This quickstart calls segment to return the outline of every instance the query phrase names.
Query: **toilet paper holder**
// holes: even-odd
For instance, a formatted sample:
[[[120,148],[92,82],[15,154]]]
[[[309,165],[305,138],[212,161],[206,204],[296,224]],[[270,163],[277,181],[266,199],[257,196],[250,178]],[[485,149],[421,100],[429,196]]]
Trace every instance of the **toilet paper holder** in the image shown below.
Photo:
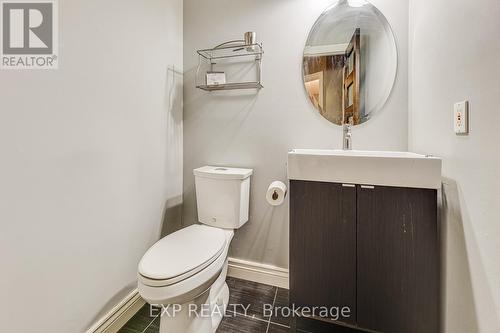
[[[278,206],[283,204],[285,200],[285,198],[287,194],[287,185],[280,181],[273,181],[270,185],[267,190],[266,197],[267,202],[272,206]]]
[[[279,197],[279,195],[275,189],[272,195],[272,199],[274,200],[277,200]]]

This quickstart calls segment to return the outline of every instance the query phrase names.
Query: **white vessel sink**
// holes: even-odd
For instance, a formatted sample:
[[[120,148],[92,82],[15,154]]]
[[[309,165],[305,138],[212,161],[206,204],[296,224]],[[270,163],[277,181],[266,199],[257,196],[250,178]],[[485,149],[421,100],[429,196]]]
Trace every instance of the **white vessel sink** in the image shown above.
[[[293,149],[288,154],[288,178],[292,180],[301,180],[370,185],[402,187],[439,189],[441,185],[441,170],[442,162],[440,158],[408,152],[376,151],[335,150]]]

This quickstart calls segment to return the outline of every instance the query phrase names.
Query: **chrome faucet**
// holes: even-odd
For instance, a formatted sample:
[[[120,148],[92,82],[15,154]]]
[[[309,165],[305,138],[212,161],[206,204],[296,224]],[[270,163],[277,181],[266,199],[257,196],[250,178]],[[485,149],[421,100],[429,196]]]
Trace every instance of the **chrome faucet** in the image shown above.
[[[352,150],[352,135],[351,128],[352,130],[352,125],[348,124],[343,124],[343,150]]]

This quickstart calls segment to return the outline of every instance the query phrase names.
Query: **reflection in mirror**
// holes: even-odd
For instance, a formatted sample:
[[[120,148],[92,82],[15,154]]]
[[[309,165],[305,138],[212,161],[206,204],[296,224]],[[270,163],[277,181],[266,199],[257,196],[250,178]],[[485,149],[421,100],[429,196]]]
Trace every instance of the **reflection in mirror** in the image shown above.
[[[374,6],[363,0],[340,0],[324,12],[316,22],[309,35],[304,52],[303,65],[304,85],[309,98],[316,110],[325,118],[331,122],[340,125],[345,124],[358,125],[367,121],[373,114],[381,109],[390,95],[395,79],[397,67],[397,52],[395,40],[391,29],[386,19]]]

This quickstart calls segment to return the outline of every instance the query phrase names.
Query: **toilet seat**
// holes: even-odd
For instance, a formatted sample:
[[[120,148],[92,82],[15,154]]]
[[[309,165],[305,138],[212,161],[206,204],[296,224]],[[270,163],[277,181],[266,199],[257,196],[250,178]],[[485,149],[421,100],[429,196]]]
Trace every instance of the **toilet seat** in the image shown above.
[[[148,286],[155,287],[167,286],[178,283],[189,278],[205,269],[217,260],[223,253],[228,241],[224,230],[204,225],[192,225],[165,237],[153,245],[146,253],[139,264],[139,272],[138,276],[141,283]]]

